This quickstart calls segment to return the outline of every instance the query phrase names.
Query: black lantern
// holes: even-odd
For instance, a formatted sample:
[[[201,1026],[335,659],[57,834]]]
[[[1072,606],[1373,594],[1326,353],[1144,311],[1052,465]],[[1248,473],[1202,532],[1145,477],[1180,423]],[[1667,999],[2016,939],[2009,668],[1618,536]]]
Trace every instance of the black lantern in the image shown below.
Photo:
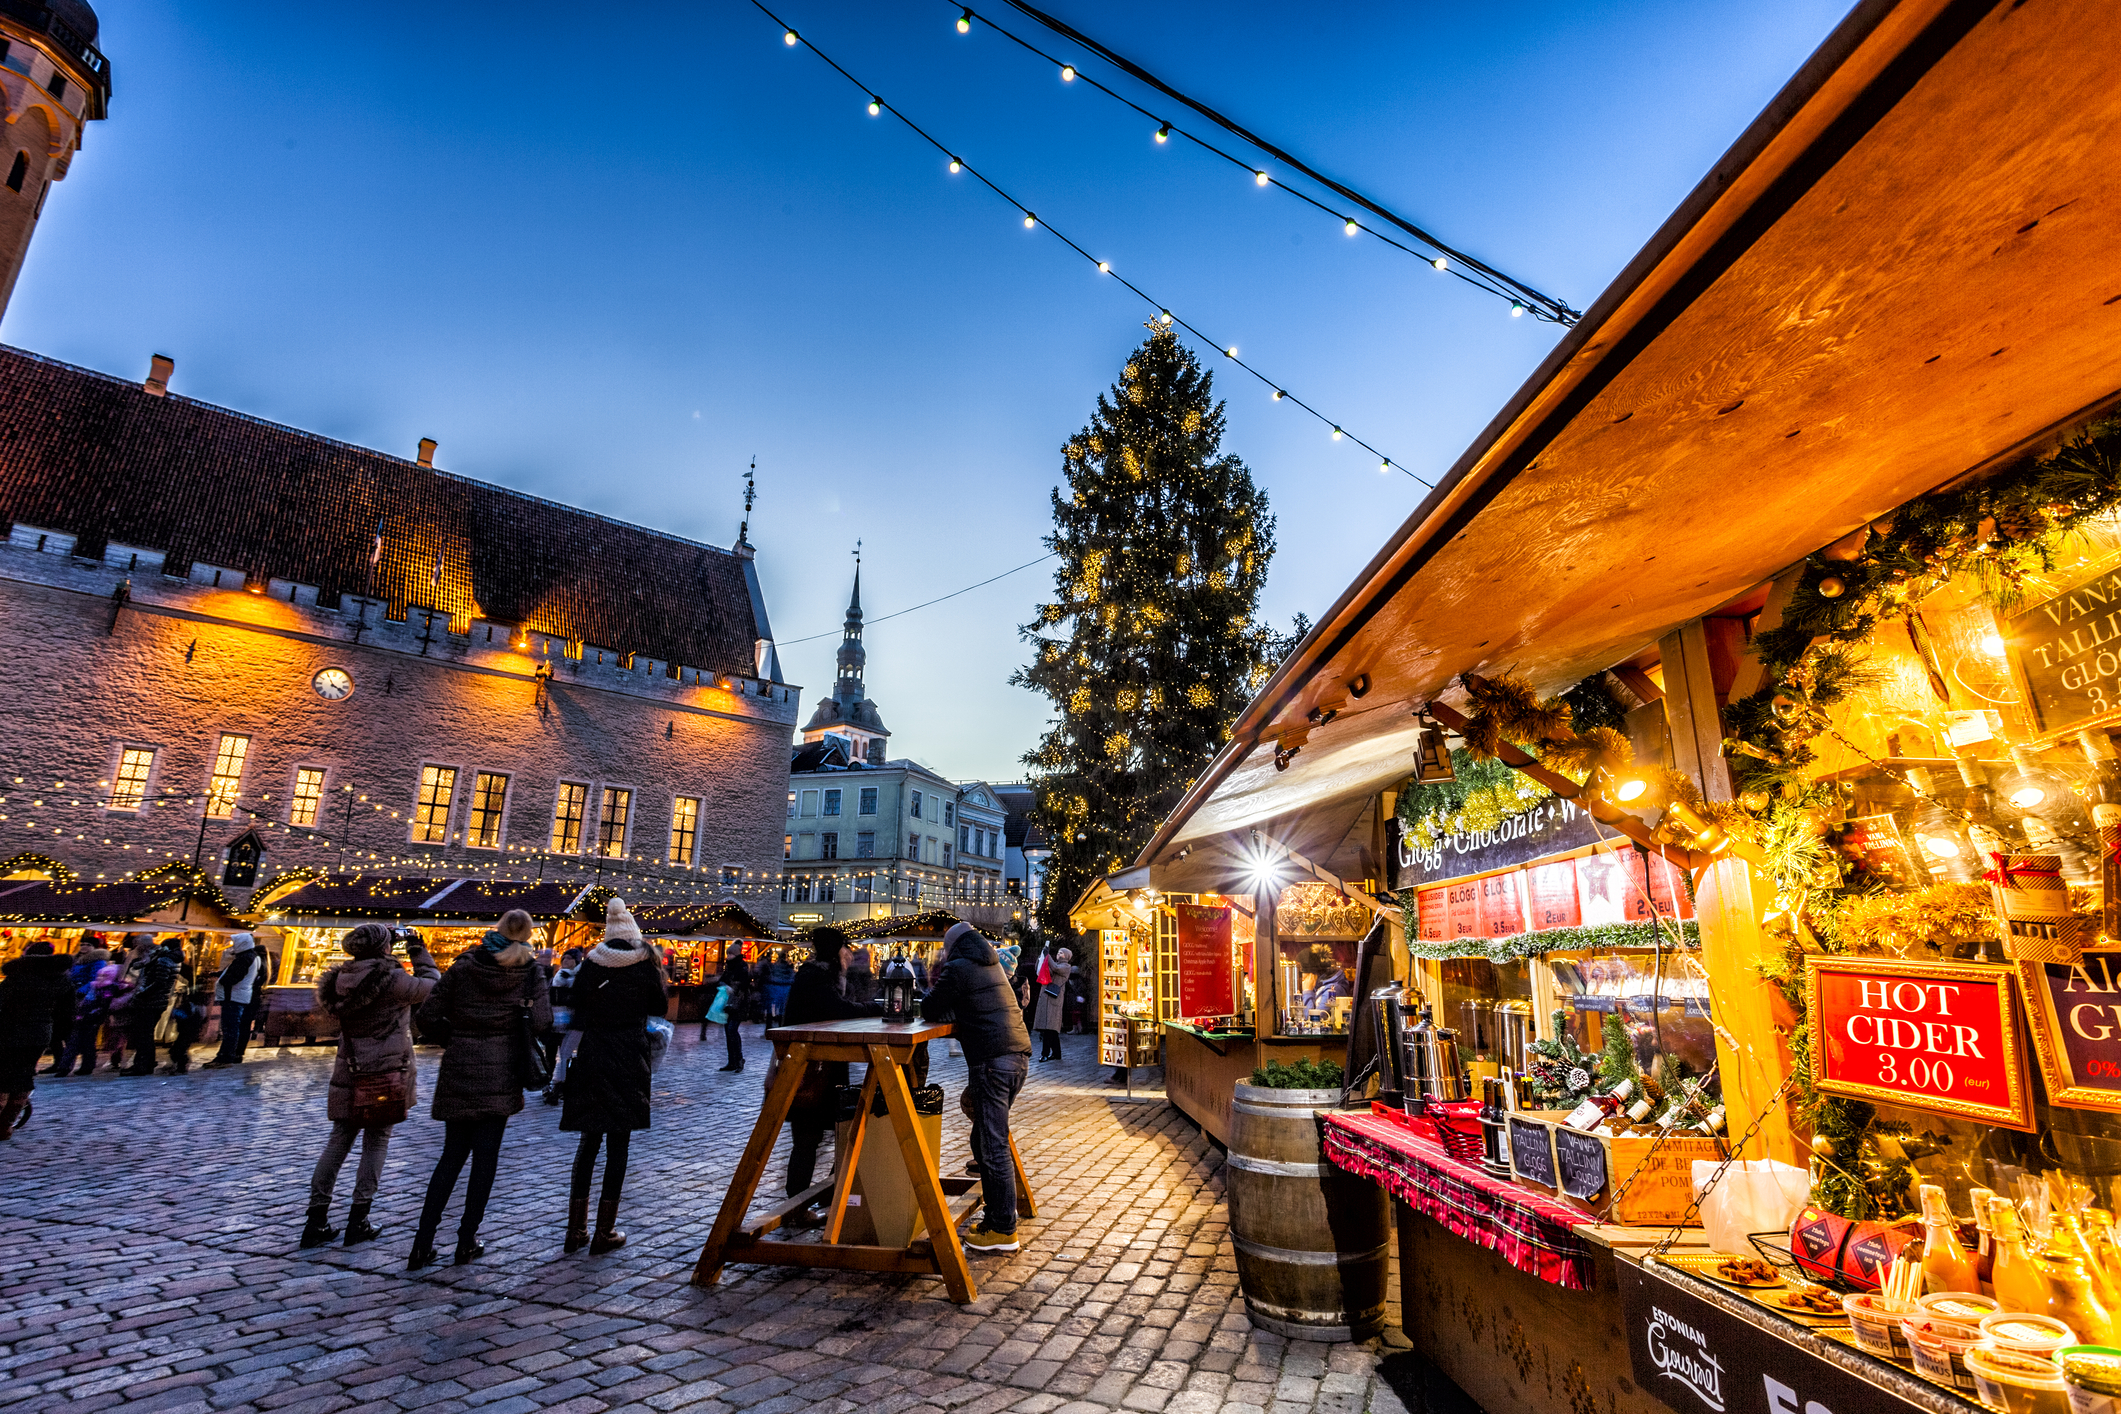
[[[900,948],[895,950],[884,966],[879,978],[880,993],[884,1008],[883,1018],[888,1022],[907,1022],[913,1020],[917,996],[917,979],[914,969]]]
[[[224,886],[247,888],[255,886],[259,867],[265,852],[264,843],[255,830],[248,830],[227,847],[223,879]]]

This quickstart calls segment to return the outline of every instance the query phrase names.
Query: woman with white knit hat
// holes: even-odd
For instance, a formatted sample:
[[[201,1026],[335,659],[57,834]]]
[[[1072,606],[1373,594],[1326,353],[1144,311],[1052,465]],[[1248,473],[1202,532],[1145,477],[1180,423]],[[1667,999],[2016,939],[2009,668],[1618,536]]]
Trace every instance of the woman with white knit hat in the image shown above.
[[[586,1245],[597,1256],[623,1245],[626,1239],[615,1225],[629,1154],[630,1133],[650,1126],[650,1048],[645,1022],[667,1012],[668,986],[657,954],[643,943],[640,930],[622,898],[609,899],[603,941],[586,956],[573,981],[571,1031],[581,1037],[564,1086],[561,1130],[581,1134],[572,1171],[565,1252],[572,1253]],[[605,1168],[593,1240],[587,1226],[589,1190],[599,1147],[604,1149]]]

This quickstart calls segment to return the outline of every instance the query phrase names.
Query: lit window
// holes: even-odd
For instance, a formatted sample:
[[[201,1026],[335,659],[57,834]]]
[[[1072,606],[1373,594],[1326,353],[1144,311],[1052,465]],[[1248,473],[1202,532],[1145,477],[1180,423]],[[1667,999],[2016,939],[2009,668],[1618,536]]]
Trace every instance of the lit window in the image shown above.
[[[821,835],[821,849],[820,858],[830,860],[838,858],[839,835],[835,832],[826,832]]]
[[[794,836],[792,834],[784,835],[784,860],[793,859]]]
[[[291,801],[289,824],[299,826],[314,826],[318,821],[327,774],[325,768],[299,768],[296,773]]]
[[[669,863],[682,865],[691,863],[698,821],[699,799],[690,797],[677,797],[674,801],[668,859]]]
[[[624,856],[630,807],[631,791],[623,788],[606,788],[603,794],[600,816],[597,852],[604,857],[619,858]]]
[[[128,748],[122,751],[116,775],[113,780],[109,808],[116,810],[137,811],[142,806],[155,757],[155,750]]]
[[[823,803],[822,814],[826,816],[837,816],[841,815],[842,791],[838,789],[828,789],[823,792]]]
[[[456,773],[455,768],[428,766],[422,768],[411,838],[414,843],[440,844],[446,842]]]
[[[224,734],[220,737],[208,794],[207,815],[213,818],[228,818],[233,815],[240,792],[241,780],[250,738],[242,735]]]
[[[569,854],[581,852],[587,788],[584,784],[561,782],[558,788],[550,844],[551,852]]]
[[[795,792],[791,791],[787,797],[787,817],[792,818],[796,815],[797,797]]]
[[[859,793],[858,814],[872,816],[878,814],[878,788],[862,788]]]
[[[482,772],[476,775],[472,801],[467,843],[477,847],[497,848],[502,844],[503,826],[503,811],[509,778],[505,775]]]

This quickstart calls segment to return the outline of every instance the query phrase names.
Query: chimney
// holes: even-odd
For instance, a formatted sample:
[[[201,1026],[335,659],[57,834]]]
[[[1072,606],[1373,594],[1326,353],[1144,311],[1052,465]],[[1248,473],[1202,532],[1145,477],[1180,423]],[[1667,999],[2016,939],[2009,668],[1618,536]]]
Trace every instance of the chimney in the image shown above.
[[[151,356],[151,366],[149,374],[144,384],[144,391],[149,395],[159,397],[166,396],[168,391],[168,381],[174,369],[174,361],[169,356],[157,353]]]
[[[434,454],[438,445],[437,441],[432,438],[421,438],[418,445],[418,464],[423,467],[432,467]]]

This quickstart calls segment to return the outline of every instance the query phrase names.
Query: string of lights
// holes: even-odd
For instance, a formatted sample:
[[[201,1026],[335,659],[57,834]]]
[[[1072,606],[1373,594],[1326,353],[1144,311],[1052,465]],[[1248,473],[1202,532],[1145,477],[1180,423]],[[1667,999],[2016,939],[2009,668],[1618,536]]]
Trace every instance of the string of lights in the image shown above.
[[[1529,311],[1539,320],[1564,324],[1575,323],[1576,312],[1501,277],[1397,217],[1388,217],[1394,224],[1411,231],[1431,248],[1422,250],[1321,201],[1302,188],[1155,113],[1074,65],[1048,52],[984,14],[950,0],[944,3],[961,12],[955,25],[960,34],[969,33],[975,20],[1057,69],[1063,83],[1082,82],[1157,125],[1152,136],[1159,146],[1177,136],[1244,172],[1258,186],[1282,191],[1340,223],[1346,236],[1369,235],[1433,268],[1509,303],[1513,318]],[[1190,101],[1156,82],[1156,86],[1194,107]],[[1309,169],[1292,162],[1293,166],[1311,176]]]
[[[946,158],[950,173],[966,172],[1020,213],[1025,229],[1043,228],[1103,274],[1114,279],[1155,311],[1155,322],[1183,329],[1202,345],[1218,349],[1226,359],[1270,389],[1274,401],[1291,403],[1329,428],[1333,441],[1348,440],[1378,458],[1380,474],[1396,469],[1426,488],[1434,485],[1344,428],[1328,415],[1287,391],[1285,387],[1240,357],[1237,346],[1214,340],[1133,282],[1116,273],[1109,261],[1099,259],[1060,230],[1040,220],[1034,210],[963,159],[959,153],[895,107],[792,27],[759,0],[751,0],[755,7],[782,27],[785,45],[806,48],[868,97],[868,113],[874,118],[888,113]]]
[[[909,608],[865,620],[865,626],[872,626],[960,596],[1055,558],[1057,552],[1050,552],[1039,558],[987,579]],[[777,641],[777,647],[784,648],[842,634],[844,629],[834,629],[827,632],[792,640]]]
[[[1216,110],[1192,98],[1082,32],[1020,0],[1006,0],[1010,6],[1056,34],[1081,45],[1140,82],[1195,111],[1219,127],[1346,200],[1355,203],[1439,252],[1441,256],[1495,283],[1483,287],[1512,301],[1513,317],[1529,310],[1538,319],[1567,326],[1580,320],[1580,312],[1453,247],[1369,197],[1321,173],[1278,146],[1244,128]],[[962,5],[957,30],[967,33],[974,18],[1007,35],[998,24]],[[1156,116],[1100,84],[1099,88],[1150,118]],[[1267,186],[1274,180],[1264,169],[1252,169],[1257,184]],[[1063,81],[1072,81],[1080,72],[1072,65],[1063,64]],[[1158,117],[1160,141],[1174,129]],[[1435,265],[1437,260],[1412,251],[1408,252]],[[1481,284],[1460,270],[1460,277]],[[1199,144],[1227,157],[1205,142]],[[1019,39],[1028,50],[1033,47]]]

